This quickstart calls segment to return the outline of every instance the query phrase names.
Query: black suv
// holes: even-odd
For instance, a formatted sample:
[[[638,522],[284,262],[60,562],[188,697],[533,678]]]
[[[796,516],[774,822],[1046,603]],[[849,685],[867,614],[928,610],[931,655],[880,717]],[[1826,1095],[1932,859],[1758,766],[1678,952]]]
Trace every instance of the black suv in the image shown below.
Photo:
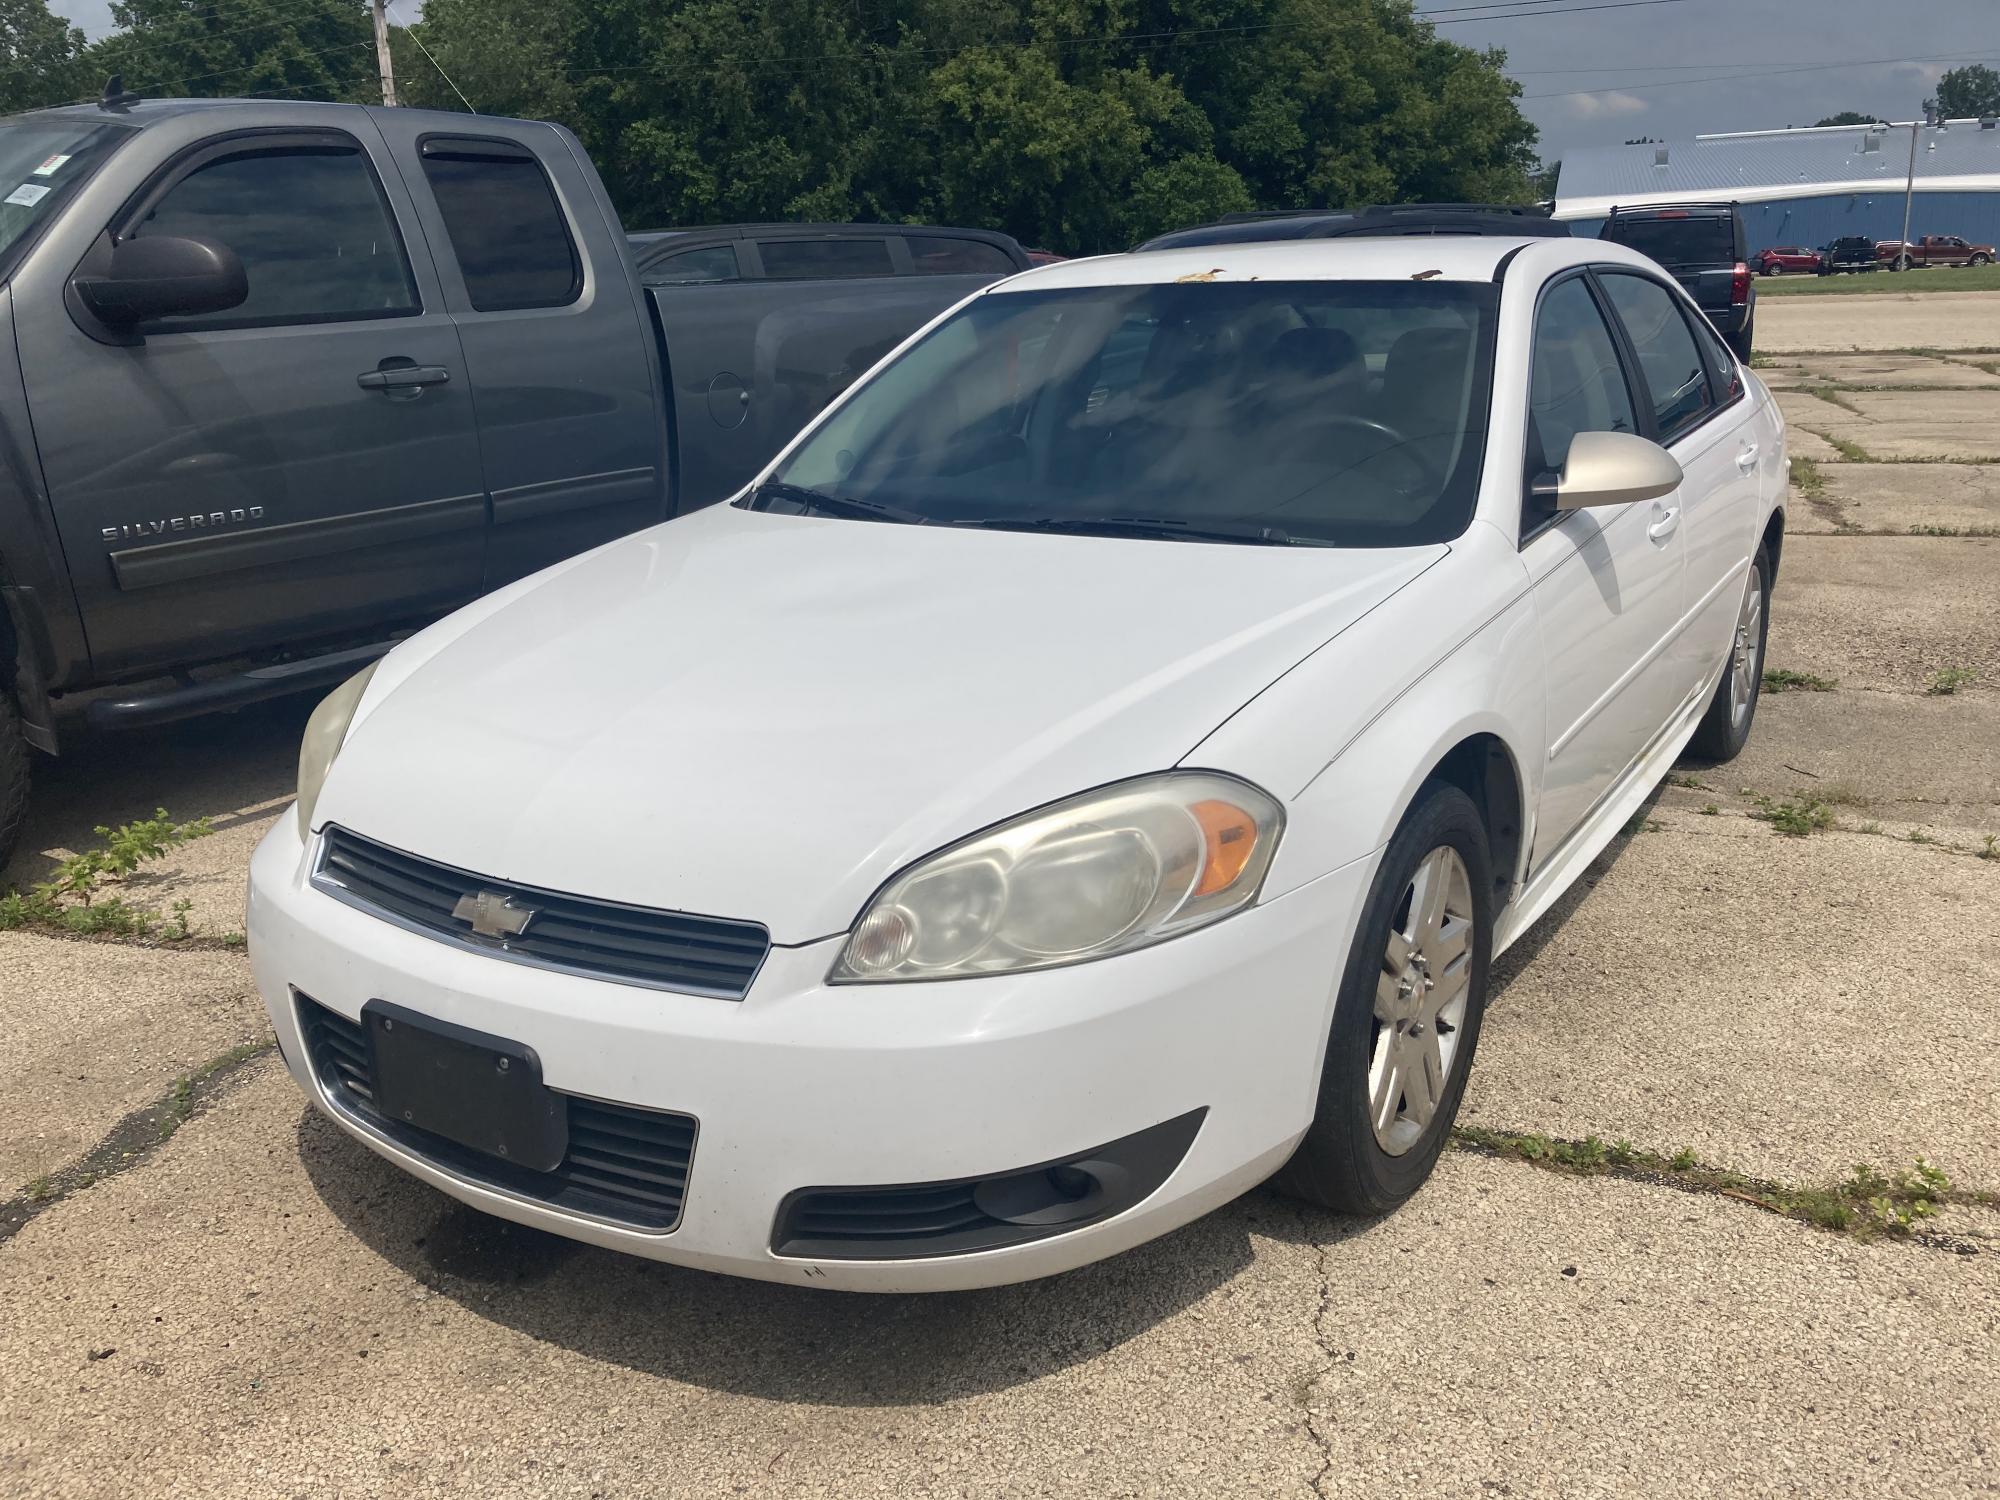
[[[1636,208],[1613,208],[1599,237],[1639,251],[1659,263],[1690,293],[1736,355],[1747,363],[1751,355],[1756,295],[1747,255],[1745,229],[1740,212],[1733,203],[1694,203]]]

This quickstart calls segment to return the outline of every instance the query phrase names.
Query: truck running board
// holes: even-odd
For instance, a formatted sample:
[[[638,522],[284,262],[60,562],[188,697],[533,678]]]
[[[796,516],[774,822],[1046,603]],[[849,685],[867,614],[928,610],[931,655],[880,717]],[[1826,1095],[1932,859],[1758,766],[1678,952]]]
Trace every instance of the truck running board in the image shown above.
[[[92,701],[85,711],[90,727],[101,730],[141,728],[336,684],[399,644],[392,640],[356,647],[181,686]]]

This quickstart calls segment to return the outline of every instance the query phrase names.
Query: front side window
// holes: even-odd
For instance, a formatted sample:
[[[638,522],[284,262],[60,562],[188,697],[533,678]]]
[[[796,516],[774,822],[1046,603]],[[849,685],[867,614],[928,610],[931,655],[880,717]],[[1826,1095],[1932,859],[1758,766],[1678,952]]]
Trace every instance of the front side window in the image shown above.
[[[244,265],[248,287],[246,302],[225,311],[146,326],[142,333],[286,324],[311,324],[409,315],[419,310],[418,297],[399,233],[368,162],[358,147],[330,145],[242,151],[208,160],[168,189],[127,235],[192,237],[214,241],[235,252]]]
[[[1601,280],[1632,344],[1649,390],[1661,442],[1669,442],[1701,421],[1713,407],[1702,356],[1676,297],[1656,281],[1632,274],[1605,273]]]
[[[1526,479],[1533,485],[1561,472],[1576,433],[1591,431],[1636,433],[1634,409],[1613,338],[1585,279],[1575,276],[1550,288],[1537,310],[1532,359]]]
[[[473,310],[484,312],[563,306],[576,300],[582,288],[581,267],[563,213],[543,167],[531,154],[493,142],[432,140],[425,143],[422,158],[425,175],[442,216]]]
[[[997,528],[1125,532],[1203,540],[1367,546],[1432,544],[1458,535],[1470,520],[1486,423],[1495,289],[1487,283],[1316,281],[1142,285],[995,293],[972,302],[874,377],[792,454],[748,503],[761,507]]]

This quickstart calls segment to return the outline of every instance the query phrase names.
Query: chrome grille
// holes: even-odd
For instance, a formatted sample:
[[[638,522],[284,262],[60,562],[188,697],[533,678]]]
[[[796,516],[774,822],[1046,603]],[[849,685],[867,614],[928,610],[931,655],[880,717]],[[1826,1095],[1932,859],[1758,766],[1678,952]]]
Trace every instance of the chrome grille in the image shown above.
[[[728,999],[742,999],[770,947],[769,934],[761,924],[624,905],[492,879],[380,845],[336,826],[324,833],[314,883],[341,900],[389,920],[503,958],[578,974]],[[522,933],[496,938],[478,936],[471,921],[454,914],[463,899],[485,891],[534,914]]]

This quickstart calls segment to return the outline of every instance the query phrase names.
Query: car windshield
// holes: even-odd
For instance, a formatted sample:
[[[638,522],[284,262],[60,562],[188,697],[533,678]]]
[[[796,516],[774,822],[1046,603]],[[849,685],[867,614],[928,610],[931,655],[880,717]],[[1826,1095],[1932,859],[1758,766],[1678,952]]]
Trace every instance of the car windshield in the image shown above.
[[[19,117],[0,121],[0,257],[7,252],[58,205],[61,188],[87,174],[111,147],[130,132],[127,128],[84,121]]]
[[[1735,259],[1732,221],[1724,217],[1713,215],[1677,218],[1614,218],[1607,227],[1605,238],[1630,247],[1668,268],[1732,263]]]
[[[1402,280],[1147,284],[995,293],[974,300],[877,373],[746,498],[747,506],[910,522],[1150,535],[1269,544],[1399,546],[1448,541],[1469,523],[1485,429],[1496,291],[1490,284]]]

